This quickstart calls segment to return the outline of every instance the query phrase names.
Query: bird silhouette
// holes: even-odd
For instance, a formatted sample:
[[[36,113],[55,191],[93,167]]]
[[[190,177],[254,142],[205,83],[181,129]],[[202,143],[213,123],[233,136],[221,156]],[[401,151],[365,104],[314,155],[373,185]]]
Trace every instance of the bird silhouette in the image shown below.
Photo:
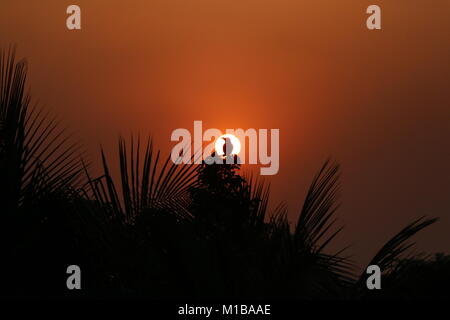
[[[223,146],[223,152],[225,157],[232,156],[233,149],[234,147],[231,141],[231,139],[227,138],[222,138],[225,142]]]

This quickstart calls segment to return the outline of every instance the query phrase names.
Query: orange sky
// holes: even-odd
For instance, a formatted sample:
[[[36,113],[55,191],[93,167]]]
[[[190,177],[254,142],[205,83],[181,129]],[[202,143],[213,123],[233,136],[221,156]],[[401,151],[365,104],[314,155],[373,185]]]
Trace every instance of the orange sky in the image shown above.
[[[169,152],[171,131],[181,127],[192,129],[194,120],[202,120],[205,128],[280,128],[280,173],[271,178],[274,202],[286,201],[295,217],[313,175],[329,155],[343,166],[343,206],[339,213],[340,220],[346,227],[337,244],[352,244],[357,261],[364,261],[389,237],[412,219],[424,214],[441,217],[441,221],[417,237],[422,250],[447,252],[450,241],[450,170],[450,95],[448,86],[450,82],[450,2],[446,0],[398,0],[347,0],[343,1],[257,0],[224,1],[220,0],[72,0],[2,0],[0,4],[0,40],[3,47],[16,43],[19,55],[27,58],[30,64],[30,84],[33,97],[61,117],[66,125],[79,133],[94,152],[100,143],[112,146],[118,133],[140,132],[153,134],[160,149]],[[383,31],[368,31],[365,25],[365,9],[373,3],[382,7]],[[65,25],[66,7],[76,3],[82,8],[82,31],[68,31]]]

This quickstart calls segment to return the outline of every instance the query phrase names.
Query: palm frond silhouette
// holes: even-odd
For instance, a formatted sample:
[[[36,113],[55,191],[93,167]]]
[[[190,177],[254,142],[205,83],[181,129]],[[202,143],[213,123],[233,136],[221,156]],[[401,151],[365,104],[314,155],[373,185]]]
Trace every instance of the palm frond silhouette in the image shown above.
[[[310,185],[301,210],[293,226],[289,223],[287,206],[283,203],[270,210],[270,185],[252,176],[241,176],[239,163],[187,165],[164,158],[155,150],[151,138],[142,143],[140,136],[118,140],[118,179],[111,170],[112,166],[103,149],[99,150],[103,174],[93,175],[89,166],[81,159],[82,146],[71,139],[55,120],[36,107],[30,108],[30,96],[25,93],[27,66],[24,60],[16,62],[14,48],[0,53],[0,202],[4,216],[0,241],[5,263],[0,266],[0,272],[7,276],[3,284],[6,293],[16,296],[79,297],[224,297],[328,299],[383,297],[383,293],[369,294],[365,287],[366,274],[358,275],[350,258],[345,254],[347,247],[330,254],[330,245],[343,228],[336,225],[340,186],[340,166],[330,161],[324,163]],[[384,245],[368,264],[378,264],[386,277],[386,296],[398,293],[408,297],[408,278],[424,271],[430,280],[434,270],[445,278],[448,259],[425,260],[411,254],[411,237],[438,220],[421,218],[408,225]],[[75,262],[83,268],[84,292],[76,294],[65,290],[64,268]],[[31,264],[40,277],[29,276],[27,267]],[[417,297],[421,294],[416,292],[410,296]]]
[[[45,192],[49,192],[57,190],[63,190],[65,186],[72,185],[79,179],[82,168],[79,159],[81,152],[80,144],[71,142],[64,129],[59,129],[56,119],[49,118],[48,114],[44,114],[36,107],[30,109],[30,96],[25,93],[25,87],[27,68],[26,60],[15,62],[15,48],[11,48],[7,51],[2,50],[0,54],[0,71],[1,75],[0,90],[0,142],[1,146],[0,161],[0,167],[2,171],[2,178],[0,184],[0,197],[8,212],[21,205],[24,201],[39,197]]]
[[[190,216],[186,209],[189,203],[188,192],[190,187],[195,185],[197,173],[194,166],[180,166],[172,162],[169,156],[163,163],[159,152],[154,152],[152,143],[149,138],[146,144],[143,157],[141,157],[141,142],[138,136],[137,141],[131,136],[129,152],[124,138],[119,138],[118,149],[118,155],[120,167],[120,184],[115,183],[109,168],[105,153],[101,150],[102,163],[104,174],[100,177],[93,179],[86,169],[90,190],[95,200],[102,206],[111,210],[113,214],[129,222],[145,209],[154,208],[171,210],[182,216]]]
[[[371,260],[368,265],[376,265],[387,274],[394,272],[398,268],[398,264],[406,258],[409,259],[414,259],[420,257],[408,251],[415,243],[410,240],[414,235],[439,220],[436,218],[431,218],[421,217],[405,227],[398,233],[384,244]],[[365,286],[365,282],[367,278],[367,275],[364,271],[360,276],[356,287],[358,294],[361,295]]]
[[[61,250],[61,246],[69,248],[74,244],[74,239],[69,231],[75,218],[69,205],[71,194],[76,194],[75,187],[81,178],[82,168],[79,157],[82,153],[81,145],[73,142],[64,129],[59,128],[58,122],[36,106],[30,107],[31,100],[26,91],[27,64],[25,60],[16,61],[14,47],[6,51],[2,49],[0,56],[0,199],[3,222],[0,234],[0,244],[6,263],[0,267],[2,274],[9,275],[5,281],[5,291],[13,295],[38,295],[37,287],[47,286],[50,291],[58,287],[57,280],[44,282],[43,278],[52,279],[51,275],[67,257]],[[35,266],[35,271],[41,274],[40,280],[33,280],[33,276],[27,275],[26,268],[33,261],[47,261]],[[27,284],[34,281],[35,285],[25,292]],[[56,254],[61,261],[57,262]]]

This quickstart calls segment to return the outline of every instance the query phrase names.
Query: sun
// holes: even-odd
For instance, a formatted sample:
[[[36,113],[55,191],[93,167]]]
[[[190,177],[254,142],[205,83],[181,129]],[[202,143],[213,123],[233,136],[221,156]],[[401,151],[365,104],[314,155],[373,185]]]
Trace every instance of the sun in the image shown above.
[[[224,148],[225,143],[227,142],[231,144],[227,147],[232,150],[227,150],[227,153],[231,153],[231,155],[237,155],[240,153],[241,149],[241,144],[238,138],[235,136],[231,134],[224,134],[217,139],[215,143],[215,148],[216,152],[219,156],[223,156],[225,155]]]

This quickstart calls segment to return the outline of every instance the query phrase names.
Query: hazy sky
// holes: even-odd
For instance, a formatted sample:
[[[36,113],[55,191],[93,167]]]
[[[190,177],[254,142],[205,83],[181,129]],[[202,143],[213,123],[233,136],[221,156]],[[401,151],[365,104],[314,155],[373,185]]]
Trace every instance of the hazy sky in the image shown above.
[[[441,221],[418,236],[419,248],[433,252],[450,250],[450,87],[450,0],[399,0],[395,1],[377,0],[308,0],[227,0],[72,0],[0,0],[0,40],[3,47],[16,43],[19,55],[28,59],[30,65],[29,82],[33,98],[60,116],[67,127],[77,131],[97,158],[98,143],[113,146],[118,133],[140,132],[152,134],[161,150],[168,152],[171,146],[170,135],[175,128],[192,128],[194,120],[202,120],[205,128],[280,128],[280,173],[271,178],[273,203],[286,200],[293,220],[297,215],[308,185],[328,155],[343,165],[343,204],[338,221],[346,226],[337,245],[351,244],[356,260],[365,262],[383,242],[412,220],[424,214],[441,217]],[[66,27],[66,7],[71,4],[80,5],[82,12],[82,31],[68,31]],[[382,31],[369,31],[366,27],[366,7],[377,3],[382,9]]]

